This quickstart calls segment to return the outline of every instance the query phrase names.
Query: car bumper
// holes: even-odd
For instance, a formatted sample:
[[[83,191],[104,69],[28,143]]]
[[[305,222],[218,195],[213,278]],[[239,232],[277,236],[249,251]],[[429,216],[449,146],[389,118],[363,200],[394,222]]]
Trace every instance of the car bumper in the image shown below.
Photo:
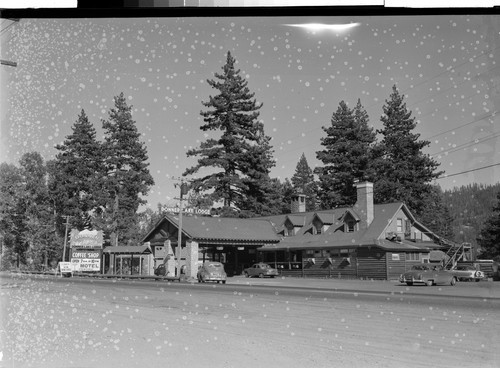
[[[400,280],[401,283],[408,283],[419,284],[417,283],[425,284],[426,282],[426,280],[420,279],[416,279],[412,277],[401,277]]]
[[[222,276],[206,276],[201,278],[205,281],[226,281],[226,277]]]

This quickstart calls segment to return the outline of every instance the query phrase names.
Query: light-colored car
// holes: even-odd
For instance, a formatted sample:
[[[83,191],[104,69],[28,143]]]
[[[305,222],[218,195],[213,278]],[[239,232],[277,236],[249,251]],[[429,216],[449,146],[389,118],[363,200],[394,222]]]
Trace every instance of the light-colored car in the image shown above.
[[[269,264],[263,263],[258,263],[256,264],[255,264],[250,267],[243,270],[243,274],[247,277],[261,277],[259,278],[268,277],[274,278],[274,277],[279,275],[278,271],[270,266]]]
[[[478,282],[485,278],[485,274],[481,271],[476,269],[474,266],[470,265],[456,265],[451,271],[454,276],[460,281],[474,281]]]
[[[207,261],[202,264],[199,268],[197,274],[198,283],[210,281],[220,283],[221,281],[224,285],[226,283],[227,275],[225,271],[222,263],[218,262],[211,261]]]
[[[428,264],[419,264],[413,266],[411,270],[401,274],[399,280],[401,283],[405,283],[410,286],[416,284],[423,284],[429,286],[440,284],[445,284],[453,286],[456,284],[457,279],[455,275],[449,271],[444,269],[440,266]]]

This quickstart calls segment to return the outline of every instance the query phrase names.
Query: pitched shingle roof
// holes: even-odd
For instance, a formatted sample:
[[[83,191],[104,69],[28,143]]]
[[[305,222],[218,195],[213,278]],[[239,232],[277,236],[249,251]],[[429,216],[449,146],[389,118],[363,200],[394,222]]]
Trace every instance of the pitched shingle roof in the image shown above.
[[[238,218],[222,218],[212,217],[190,216],[184,216],[182,220],[182,231],[189,237],[193,239],[220,240],[249,241],[277,242],[281,239],[276,233],[271,223],[267,220],[244,219]],[[167,219],[176,226],[178,226],[178,218],[171,215],[166,215],[164,219]]]
[[[351,208],[340,208],[324,211],[316,211],[318,217],[334,218],[333,223],[325,233],[316,235],[307,234],[303,233],[311,226],[305,226],[294,236],[284,238],[279,244],[274,247],[261,248],[262,250],[275,249],[308,249],[312,248],[319,249],[323,248],[342,247],[377,246],[389,250],[424,251],[428,251],[428,247],[404,240],[398,243],[389,241],[385,239],[385,235],[386,229],[397,212],[405,206],[402,202],[374,205],[374,219],[368,228],[364,230],[352,232],[348,232],[338,231],[339,225],[341,225],[344,214],[348,211],[355,213]],[[312,220],[313,212],[311,213],[304,213],[304,216]]]

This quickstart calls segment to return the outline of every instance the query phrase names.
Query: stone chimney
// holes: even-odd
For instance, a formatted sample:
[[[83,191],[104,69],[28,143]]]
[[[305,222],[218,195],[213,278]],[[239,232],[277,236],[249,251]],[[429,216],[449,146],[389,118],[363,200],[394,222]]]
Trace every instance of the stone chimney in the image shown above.
[[[302,193],[296,193],[292,195],[291,200],[291,213],[306,212],[306,195]]]
[[[360,226],[360,230],[363,230],[369,227],[372,222],[374,218],[373,183],[369,182],[359,182],[355,184],[357,191],[357,201],[354,206],[354,210],[360,215],[361,219]]]

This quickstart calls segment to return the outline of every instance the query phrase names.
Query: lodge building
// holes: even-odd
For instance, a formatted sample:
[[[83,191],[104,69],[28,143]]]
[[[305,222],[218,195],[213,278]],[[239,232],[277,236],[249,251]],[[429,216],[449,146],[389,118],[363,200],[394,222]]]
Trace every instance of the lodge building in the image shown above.
[[[229,275],[240,275],[243,269],[256,262],[264,261],[279,269],[283,276],[385,279],[395,279],[414,264],[433,261],[432,252],[442,249],[449,243],[418,222],[403,202],[375,205],[373,199],[373,184],[368,182],[357,183],[357,201],[355,206],[310,212],[305,212],[305,195],[297,194],[292,201],[293,213],[248,219],[193,216],[182,216],[181,259],[180,266],[187,266],[187,275],[196,275],[196,269],[193,265],[206,260],[222,261]],[[145,237],[143,241],[151,251],[150,272],[170,255],[169,270],[174,275],[179,264],[175,259],[178,247],[178,217],[167,213]]]

